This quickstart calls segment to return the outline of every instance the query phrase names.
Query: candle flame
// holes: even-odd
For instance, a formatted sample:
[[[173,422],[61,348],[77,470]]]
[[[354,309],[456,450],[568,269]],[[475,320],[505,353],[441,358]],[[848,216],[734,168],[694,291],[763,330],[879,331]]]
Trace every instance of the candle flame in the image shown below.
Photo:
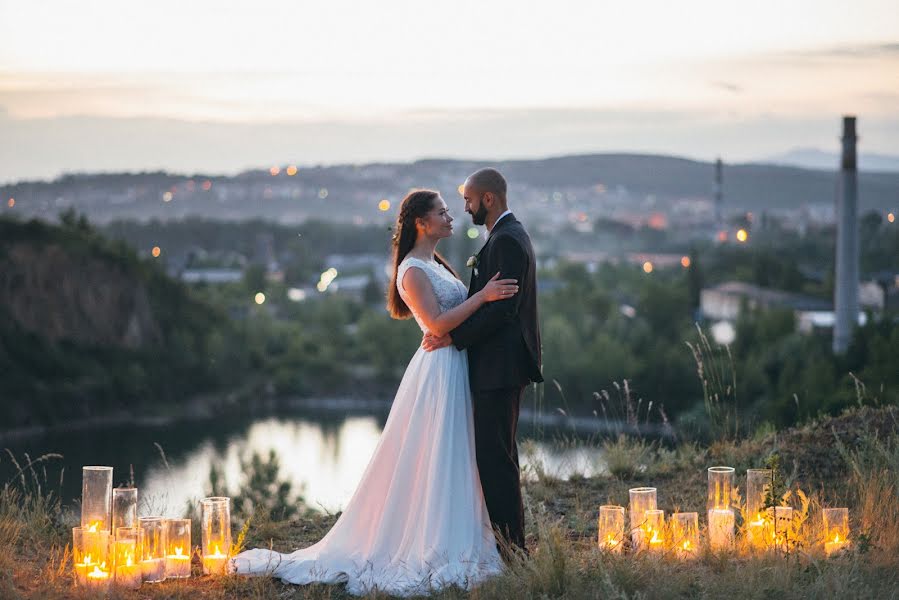
[[[90,566],[92,563],[92,559],[91,554],[85,554],[83,557],[82,564],[86,566]]]
[[[90,523],[87,528],[88,533],[89,532],[97,532],[99,528],[100,524],[100,522],[96,521],[91,523]]]
[[[182,547],[180,546],[178,546],[174,548],[175,554],[177,556],[181,556],[183,552]]]
[[[838,531],[835,535],[834,540],[835,543],[839,543],[840,541],[840,537]]]
[[[607,545],[611,547],[617,546],[620,542],[615,538],[613,534],[608,534],[607,537]]]
[[[651,535],[649,542],[651,544],[658,544],[662,543],[662,539],[659,536],[659,531],[651,528],[646,532]]]
[[[689,540],[685,540],[682,545],[683,549],[685,550],[689,550],[690,548],[690,544]]]
[[[129,552],[126,556],[126,566],[133,566],[133,558],[131,554]]]

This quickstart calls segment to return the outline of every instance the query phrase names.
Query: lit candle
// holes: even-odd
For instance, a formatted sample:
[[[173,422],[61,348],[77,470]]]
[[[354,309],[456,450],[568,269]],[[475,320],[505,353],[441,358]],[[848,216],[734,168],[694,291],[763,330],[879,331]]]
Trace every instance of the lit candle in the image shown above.
[[[827,557],[831,556],[847,549],[849,544],[848,540],[840,538],[838,532],[831,541],[825,543],[825,553]]]
[[[99,564],[94,564],[92,570],[88,571],[86,576],[87,586],[96,589],[103,589],[108,588],[110,581],[110,574],[106,567],[106,563],[101,563]]]
[[[220,575],[225,574],[225,569],[228,558],[227,554],[222,553],[220,547],[216,543],[213,553],[205,554],[202,558],[204,573]]]
[[[165,559],[161,558],[151,558],[140,561],[141,572],[143,581],[149,582],[151,583],[164,581],[165,577]]]
[[[761,548],[766,548],[772,535],[770,524],[766,516],[760,513],[756,513],[755,518],[748,523],[747,532],[748,540],[752,547]]]
[[[124,561],[116,564],[115,577],[116,585],[131,589],[137,589],[140,587],[142,578],[142,566],[134,563],[133,554],[126,554]]]
[[[184,578],[190,577],[190,560],[191,558],[189,554],[184,554],[181,547],[174,547],[175,554],[166,555],[165,572],[167,577]]]
[[[714,550],[720,550],[729,549],[733,546],[734,540],[734,528],[735,518],[733,510],[727,509],[712,509],[708,511],[709,535],[709,539],[710,547]]]

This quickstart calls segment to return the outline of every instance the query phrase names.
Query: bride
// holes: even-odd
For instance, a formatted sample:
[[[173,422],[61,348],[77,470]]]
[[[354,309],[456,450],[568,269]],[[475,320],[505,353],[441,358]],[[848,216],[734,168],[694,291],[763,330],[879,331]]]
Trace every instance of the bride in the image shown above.
[[[400,596],[422,595],[454,584],[465,589],[501,571],[502,563],[488,517],[477,471],[474,447],[472,400],[469,385],[467,353],[450,346],[429,353],[419,348],[406,368],[380,440],[357,488],[334,527],[318,543],[286,555],[258,548],[244,552],[233,558],[233,570],[240,574],[271,575],[293,584],[346,582],[349,594],[361,595],[374,591]],[[437,241],[452,234],[452,218],[443,199],[436,191],[420,190],[409,193],[401,204],[393,240],[393,270],[387,304],[390,314],[399,320],[413,316],[423,331],[440,336],[454,329],[485,303],[511,297],[519,291],[515,280],[493,278],[485,288],[469,298],[466,287],[436,250]]]

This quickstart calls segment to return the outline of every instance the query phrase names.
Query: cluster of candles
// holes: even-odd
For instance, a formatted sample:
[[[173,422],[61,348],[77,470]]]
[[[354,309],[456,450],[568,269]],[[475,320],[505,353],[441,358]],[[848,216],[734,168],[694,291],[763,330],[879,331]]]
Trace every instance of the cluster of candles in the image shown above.
[[[664,511],[657,509],[657,489],[649,486],[629,489],[629,512],[631,548],[635,551],[670,551],[679,558],[697,557],[700,543],[698,512],[674,512],[666,525]],[[749,469],[747,473],[745,520],[745,530],[749,546],[758,549],[776,549],[787,550],[795,535],[792,507],[780,506],[766,508],[772,474],[770,469]],[[736,498],[734,486],[735,469],[729,467],[710,467],[708,472],[707,521],[707,536],[709,547],[714,551],[726,551],[734,548],[736,540],[736,513],[733,502]],[[598,544],[600,548],[617,553],[623,552],[625,539],[625,507],[617,505],[600,506],[598,524]],[[824,550],[827,557],[849,549],[849,521],[847,508],[828,508],[823,510]]]
[[[73,553],[75,581],[82,586],[106,589],[113,583],[123,588],[138,589],[142,582],[155,583],[170,578],[187,578],[191,576],[191,561],[194,554],[191,539],[191,520],[158,516],[137,517],[138,489],[133,487],[112,489],[113,468],[100,466],[84,466],[83,473],[81,526],[73,528]],[[204,574],[224,574],[231,547],[230,499],[226,497],[211,497],[201,500],[201,533],[202,543],[199,554]]]

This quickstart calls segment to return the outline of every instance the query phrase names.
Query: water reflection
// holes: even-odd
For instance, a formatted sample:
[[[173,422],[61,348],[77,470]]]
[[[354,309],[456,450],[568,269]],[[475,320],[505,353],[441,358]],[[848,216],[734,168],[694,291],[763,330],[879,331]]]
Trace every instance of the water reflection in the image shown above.
[[[272,449],[280,459],[280,477],[292,483],[294,492],[302,494],[307,504],[317,510],[332,512],[340,510],[350,498],[377,444],[384,422],[383,416],[360,416],[338,417],[316,414],[269,417],[249,421],[239,420],[176,424],[162,427],[126,427],[65,433],[14,445],[10,449],[20,456],[27,451],[32,457],[51,451],[63,453],[66,472],[62,495],[68,502],[78,497],[80,490],[80,466],[87,464],[109,464],[115,467],[115,483],[128,481],[129,466],[133,465],[137,484],[140,489],[142,514],[177,515],[208,492],[210,470],[213,465],[222,468],[228,492],[235,493],[242,480],[241,459],[246,460],[255,452],[266,458]],[[540,470],[564,479],[574,473],[590,476],[603,471],[604,465],[597,448],[557,446],[550,442],[529,440],[522,443],[521,461],[524,472],[530,476]],[[0,483],[9,479],[9,464],[0,463]]]

